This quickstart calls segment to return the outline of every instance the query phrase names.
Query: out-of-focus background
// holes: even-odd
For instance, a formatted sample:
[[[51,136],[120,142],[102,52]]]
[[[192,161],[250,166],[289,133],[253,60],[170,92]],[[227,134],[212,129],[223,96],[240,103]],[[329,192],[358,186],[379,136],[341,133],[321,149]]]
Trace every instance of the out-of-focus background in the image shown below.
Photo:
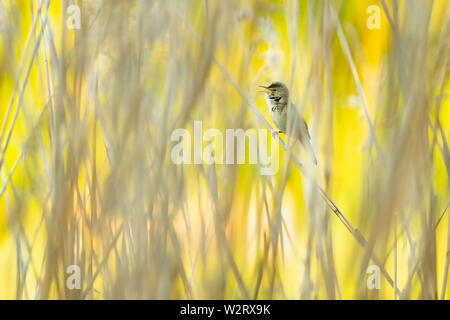
[[[0,299],[158,299],[241,299],[450,299],[448,277],[450,240],[449,202],[450,198],[449,7],[448,0],[359,1],[255,1],[174,0],[168,1],[36,0],[2,0],[0,4]],[[288,84],[293,102],[308,123],[319,165],[309,171],[315,182],[311,183],[280,146],[280,170],[273,176],[261,176],[258,165],[175,165],[171,160],[171,133],[178,127],[193,132],[193,121],[202,120],[204,129],[264,128],[257,111],[272,123],[259,86],[278,80]],[[67,267],[77,265],[81,272],[81,289],[71,290],[67,285]],[[320,186],[352,225],[350,230],[330,208],[315,186]],[[379,289],[370,289],[373,278],[381,269]]]

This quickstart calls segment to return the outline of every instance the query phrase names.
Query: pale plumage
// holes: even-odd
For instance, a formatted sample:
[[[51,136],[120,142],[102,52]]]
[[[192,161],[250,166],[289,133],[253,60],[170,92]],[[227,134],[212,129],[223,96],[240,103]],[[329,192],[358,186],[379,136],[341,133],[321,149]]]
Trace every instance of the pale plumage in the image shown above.
[[[288,107],[289,99],[289,92],[286,86],[280,82],[276,82],[267,87],[261,87],[266,90],[265,97],[267,103],[269,107],[269,111],[273,121],[280,130],[281,132],[298,139],[306,149],[315,165],[317,162],[310,140],[310,136],[307,124],[303,117],[298,112],[294,105],[291,103]]]

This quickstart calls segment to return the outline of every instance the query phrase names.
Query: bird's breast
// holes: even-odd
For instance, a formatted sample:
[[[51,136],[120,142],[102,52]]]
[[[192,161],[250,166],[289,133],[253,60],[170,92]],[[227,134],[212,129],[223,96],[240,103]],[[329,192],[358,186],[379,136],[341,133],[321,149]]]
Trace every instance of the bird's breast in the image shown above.
[[[286,113],[287,115],[286,108],[287,110],[286,105],[282,103],[278,103],[271,99],[270,99],[269,95],[265,95],[265,99],[267,104],[269,108],[269,112],[273,121],[278,128],[282,131],[286,132]]]
[[[273,121],[281,131],[286,132],[286,114],[285,109],[282,110],[271,108],[270,113]]]

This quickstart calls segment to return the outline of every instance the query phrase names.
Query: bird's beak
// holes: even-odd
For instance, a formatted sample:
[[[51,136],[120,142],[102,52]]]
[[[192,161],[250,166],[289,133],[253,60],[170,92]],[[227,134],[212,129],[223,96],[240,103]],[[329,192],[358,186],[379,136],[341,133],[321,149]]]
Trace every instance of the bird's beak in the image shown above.
[[[271,93],[271,90],[267,88],[269,87],[267,87],[263,86],[259,86],[259,87],[264,89],[265,90],[261,90],[258,92]]]

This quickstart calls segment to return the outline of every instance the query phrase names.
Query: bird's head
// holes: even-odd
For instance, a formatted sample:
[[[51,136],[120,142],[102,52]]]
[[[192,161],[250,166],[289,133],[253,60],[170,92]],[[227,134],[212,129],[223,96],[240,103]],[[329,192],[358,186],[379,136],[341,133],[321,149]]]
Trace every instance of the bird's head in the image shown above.
[[[266,98],[276,102],[286,102],[288,101],[289,93],[288,89],[283,83],[279,82],[275,82],[267,86],[259,86],[265,90],[263,91],[266,95]]]

